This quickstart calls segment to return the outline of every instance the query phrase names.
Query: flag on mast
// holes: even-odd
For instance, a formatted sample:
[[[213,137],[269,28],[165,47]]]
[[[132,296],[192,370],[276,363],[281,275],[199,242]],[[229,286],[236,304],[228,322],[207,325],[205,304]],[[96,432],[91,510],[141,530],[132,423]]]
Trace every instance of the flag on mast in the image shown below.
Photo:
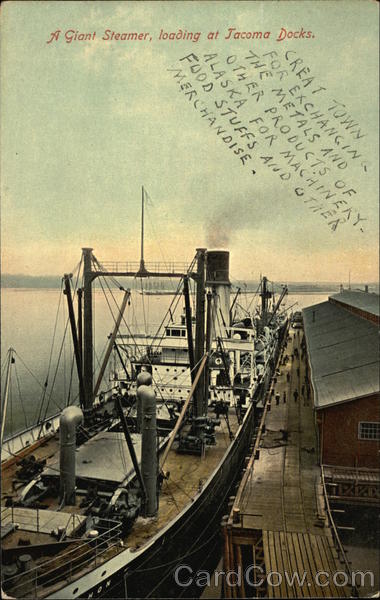
[[[153,202],[150,196],[144,186],[143,187],[145,201],[145,205],[148,206],[153,206]]]

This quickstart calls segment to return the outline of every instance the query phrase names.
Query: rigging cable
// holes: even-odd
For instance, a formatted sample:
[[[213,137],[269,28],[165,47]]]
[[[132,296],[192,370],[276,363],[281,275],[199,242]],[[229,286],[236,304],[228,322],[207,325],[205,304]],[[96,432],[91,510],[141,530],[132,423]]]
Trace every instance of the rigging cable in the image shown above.
[[[9,401],[10,407],[10,426],[11,434],[13,434],[13,402],[12,383],[12,371],[11,369],[9,380],[9,397],[10,403]]]
[[[71,364],[70,377],[68,394],[67,398],[66,407],[70,405],[70,400],[72,387],[73,375],[75,359],[75,355],[73,351],[73,354]]]
[[[144,292],[142,280],[141,276],[140,279],[141,292],[142,300],[142,305],[143,313],[144,327],[145,335],[147,335],[147,325],[145,309]]]
[[[57,377],[59,368],[59,364],[61,359],[67,332],[68,326],[69,321],[67,320],[64,333],[63,339],[59,351],[58,360],[49,394],[47,405],[45,409],[44,414],[42,421],[38,421],[38,423],[45,421],[52,396],[54,387]],[[53,398],[53,402],[60,412],[62,408]]]
[[[103,292],[105,299],[111,314],[115,326],[117,321],[109,301],[102,282],[100,276],[99,279],[99,283]],[[114,296],[113,295],[111,290],[105,277],[103,275],[104,283],[105,283],[118,310],[120,313],[120,308]],[[100,359],[98,359],[95,348],[94,350],[95,356],[98,363],[98,366],[100,366],[100,362],[102,358],[105,353],[108,343],[107,340],[106,341],[101,354]],[[96,262],[99,264],[97,260]]]
[[[254,293],[253,298],[251,300],[249,306],[248,304],[247,312],[249,312],[251,308],[251,306],[253,302],[256,298],[259,293],[259,291],[261,287],[261,282],[260,282],[255,292]]]
[[[160,340],[157,348],[161,347],[161,343],[165,336],[163,334],[159,338],[159,333],[169,314],[169,316],[176,311],[179,301],[182,295],[179,292],[183,282],[183,278],[181,278],[179,282],[172,301],[159,326],[156,333],[153,337]],[[195,263],[196,257],[194,257],[188,269],[187,273],[190,273]],[[172,308],[175,301],[175,305],[173,311]]]
[[[66,396],[66,361],[67,347],[67,343],[69,343],[70,345],[70,335],[68,338],[68,342],[67,342],[67,338],[65,338],[65,342],[63,350],[63,398],[67,397]],[[64,303],[62,303],[62,329],[64,329],[65,325],[65,310]]]
[[[60,309],[62,297],[63,284],[63,280],[61,280],[61,286],[59,294],[59,298],[54,327],[53,335],[49,357],[48,368],[47,373],[44,384],[42,396],[40,401],[40,405],[38,415],[36,422],[39,423],[41,422],[42,409],[44,404],[48,386],[51,366],[52,358],[54,349],[56,332],[57,330],[58,320]]]
[[[65,341],[69,323],[69,318],[67,318],[62,341],[59,352],[58,359],[51,387],[50,392],[42,421],[40,419],[42,410],[40,412],[37,423],[41,423],[41,428],[39,433],[39,437],[42,432],[42,423],[45,421],[49,407],[58,373],[59,366],[63,350],[64,350]],[[77,276],[73,292],[75,297],[78,284],[81,264],[82,264],[83,256],[79,263]],[[63,295],[62,291],[63,283],[63,277],[61,283],[61,289],[59,305],[60,306],[61,299]],[[59,411],[61,411],[62,407],[58,405],[53,398],[53,403],[55,404]],[[52,346],[51,353],[52,355],[53,348]],[[49,370],[50,368],[50,361],[49,363]],[[45,382],[46,386],[47,388],[47,382]],[[58,310],[57,315],[58,317]],[[56,323],[57,325],[57,318]]]
[[[95,307],[96,309],[95,296],[95,291],[94,289],[94,293],[91,294],[92,310],[92,339],[94,340],[96,339],[95,334],[96,334],[95,330],[96,312]],[[93,376],[95,372],[95,368],[94,365],[95,361],[94,359],[96,355],[95,350],[95,344],[93,344],[92,347],[92,356],[93,372]],[[95,267],[95,261],[93,255],[91,255],[91,265]],[[84,284],[84,273],[82,277],[83,282]],[[92,390],[91,390],[91,396],[92,394]],[[92,288],[92,283],[91,286]]]
[[[20,403],[24,417],[25,427],[27,430],[28,426],[27,417],[24,405],[22,398],[21,391],[20,382],[19,378],[16,363],[15,366],[15,373],[18,391]]]
[[[179,302],[181,295],[178,294],[180,288],[182,284],[182,278],[178,285],[175,297],[173,298],[171,303],[159,327],[155,336],[152,336],[154,340],[158,338],[158,333],[161,329],[163,324],[170,313],[172,308],[173,303],[176,302],[173,312],[175,312]],[[130,329],[123,315],[122,319],[126,327],[128,332],[134,343],[136,350],[140,353],[140,358],[144,358],[144,354],[139,348],[135,338]],[[159,388],[159,384],[163,385],[162,378],[160,383],[156,381],[152,374],[152,378],[161,397],[161,399],[166,406],[166,401],[163,397],[160,389]],[[116,300],[105,278],[104,279],[106,285],[117,308],[119,308]],[[146,359],[148,363],[152,366],[152,363],[150,359],[150,351],[153,346],[153,342],[148,348]],[[195,262],[195,256],[189,267],[187,272],[191,272],[192,269]],[[157,347],[159,348],[163,339],[164,339],[164,334],[159,339],[159,343]],[[97,266],[101,266],[99,262],[94,256],[94,261]],[[110,309],[111,313],[115,321],[115,319],[112,310]],[[107,302],[109,307],[110,307],[107,297],[106,298]],[[104,288],[102,288],[104,293]]]
[[[4,373],[7,367],[8,361],[8,351],[4,359],[3,366],[2,364],[1,371],[1,378],[3,381],[4,377]]]
[[[37,378],[26,364],[22,358],[15,349],[14,352],[15,355],[20,361],[24,367],[43,391],[44,387],[43,385]]]
[[[140,355],[140,358],[144,358],[144,354],[142,352],[138,347],[136,340],[131,331],[125,319],[123,314],[122,319],[135,345],[135,347],[138,351]],[[104,277],[105,283],[112,298],[117,308],[120,310],[116,300],[105,278]],[[116,323],[116,320],[104,290],[101,283],[101,286],[105,295],[106,300],[109,307],[115,323]],[[154,379],[152,373],[152,379],[156,385],[159,393],[164,404],[166,405],[166,402],[163,397],[158,387],[157,383]],[[148,356],[147,361],[151,364]]]
[[[148,217],[149,223],[153,232],[153,236],[155,237],[157,245],[166,269],[170,270],[170,263],[165,257],[155,229],[148,210],[146,210],[145,213]],[[169,276],[168,278],[170,282],[172,290],[174,290],[175,286],[175,282],[174,282],[172,277]],[[147,209],[147,205],[146,203],[146,207]]]

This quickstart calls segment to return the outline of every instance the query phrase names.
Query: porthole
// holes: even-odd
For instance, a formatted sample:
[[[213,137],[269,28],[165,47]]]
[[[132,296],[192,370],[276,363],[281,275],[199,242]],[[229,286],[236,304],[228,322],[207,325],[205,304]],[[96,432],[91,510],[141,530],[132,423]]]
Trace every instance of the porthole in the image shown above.
[[[101,577],[104,577],[106,574],[106,570],[102,572]]]
[[[77,594],[77,593],[79,589],[77,586],[73,591],[73,594]]]

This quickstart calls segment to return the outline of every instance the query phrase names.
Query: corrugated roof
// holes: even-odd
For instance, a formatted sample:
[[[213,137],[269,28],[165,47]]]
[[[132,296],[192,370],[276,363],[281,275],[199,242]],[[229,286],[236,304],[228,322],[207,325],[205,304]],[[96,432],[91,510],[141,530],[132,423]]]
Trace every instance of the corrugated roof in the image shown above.
[[[346,290],[339,293],[329,296],[333,299],[368,312],[374,315],[379,316],[380,312],[380,297],[378,294],[359,291],[354,291]]]
[[[379,381],[379,350],[377,326],[373,323],[362,318],[328,301],[304,309],[303,314],[306,340],[309,354],[311,369],[311,375],[314,391],[316,408],[321,408],[379,392],[380,388]]]

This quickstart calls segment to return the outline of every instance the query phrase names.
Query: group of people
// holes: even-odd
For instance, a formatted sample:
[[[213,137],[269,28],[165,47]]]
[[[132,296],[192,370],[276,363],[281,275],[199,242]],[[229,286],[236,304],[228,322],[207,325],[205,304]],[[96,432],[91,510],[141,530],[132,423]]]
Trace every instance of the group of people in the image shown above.
[[[286,344],[283,349],[283,354],[280,359],[280,365],[285,366],[288,364],[289,360],[291,360],[293,365],[298,360],[298,366],[296,367],[297,381],[297,387],[293,391],[293,396],[294,402],[298,401],[300,394],[303,399],[304,405],[308,405],[310,400],[311,392],[310,384],[308,374],[308,369],[306,364],[306,371],[303,384],[302,384],[300,393],[299,392],[299,388],[301,372],[300,366],[306,355],[306,346],[305,337],[303,333],[299,344],[300,349],[296,346],[289,357],[289,354],[284,352],[287,347],[287,343],[293,341],[299,341],[300,337],[300,332],[298,329],[293,335],[289,334],[287,337]],[[290,383],[291,379],[291,371],[287,371],[286,376],[287,383]],[[279,404],[280,400],[280,393],[275,394],[276,404]],[[287,396],[286,390],[284,390],[282,398],[284,403],[286,402]],[[278,380],[275,377],[274,383]]]

